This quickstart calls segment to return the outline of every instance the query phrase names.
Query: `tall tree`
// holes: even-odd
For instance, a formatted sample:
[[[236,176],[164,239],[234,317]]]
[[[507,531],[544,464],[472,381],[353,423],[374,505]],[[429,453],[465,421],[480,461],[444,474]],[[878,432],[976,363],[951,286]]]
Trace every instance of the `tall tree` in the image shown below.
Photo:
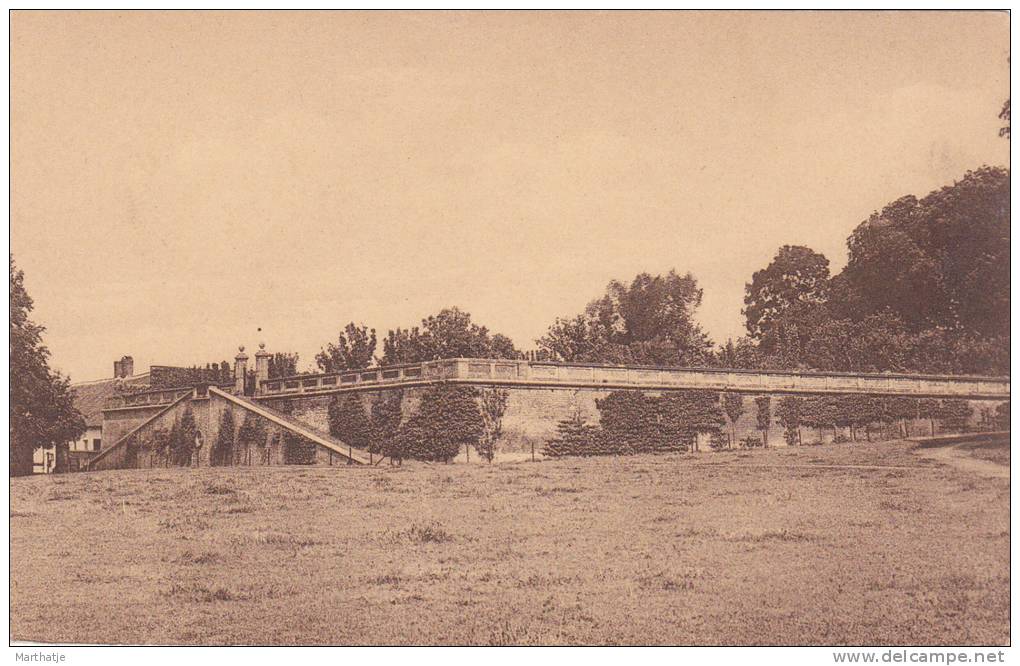
[[[486,327],[473,323],[470,314],[452,306],[422,320],[420,328],[390,330],[384,341],[381,364],[386,365],[413,363],[459,357],[474,358],[517,358],[521,355],[514,347],[512,341],[504,335],[491,333]]]
[[[767,352],[771,352],[776,343],[777,327],[780,321],[806,306],[812,306],[824,303],[827,297],[830,277],[828,259],[807,247],[786,245],[781,248],[767,267],[754,273],[751,282],[745,285],[744,314],[748,332]]]
[[[744,396],[738,393],[724,392],[722,395],[723,408],[729,418],[731,425],[731,448],[736,442],[736,426],[737,422],[744,412]]]
[[[372,362],[377,345],[376,332],[363,324],[359,325],[351,321],[338,335],[337,344],[330,343],[316,355],[316,362],[322,372],[327,373],[335,373],[368,367]]]
[[[772,421],[771,408],[771,397],[767,395],[763,395],[755,398],[756,412],[756,420],[757,428],[763,432],[763,447],[768,448],[769,444],[769,432]]]
[[[10,476],[32,474],[32,458],[34,449],[56,447],[55,472],[67,471],[68,446],[70,441],[78,439],[85,430],[84,418],[73,405],[74,394],[68,379],[49,368],[49,350],[41,342],[45,328],[31,321],[29,317],[34,305],[24,286],[24,274],[9,256],[9,347],[10,379],[9,414]]]
[[[327,420],[330,434],[352,447],[365,450],[370,447],[373,436],[373,432],[369,417],[366,412],[360,393],[351,393],[346,395],[334,396],[327,407]]]
[[[690,273],[683,275],[671,271],[665,275],[639,274],[628,284],[617,281],[610,282],[604,295],[588,304],[583,314],[570,318],[557,320],[537,343],[540,348],[559,360],[680,366],[703,365],[712,362],[711,341],[694,319],[694,313],[701,303],[703,293]]]
[[[280,352],[275,352],[269,359],[268,375],[270,379],[277,379],[283,377],[298,375],[297,367],[300,356],[296,353]]]

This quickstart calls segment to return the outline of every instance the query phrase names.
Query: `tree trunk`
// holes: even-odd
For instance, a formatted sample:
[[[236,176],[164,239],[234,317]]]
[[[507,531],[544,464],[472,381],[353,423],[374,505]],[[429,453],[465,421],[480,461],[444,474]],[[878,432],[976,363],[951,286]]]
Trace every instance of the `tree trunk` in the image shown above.
[[[69,445],[66,441],[55,445],[55,462],[53,472],[56,473],[64,473],[68,472],[69,462]]]
[[[28,446],[23,446],[13,441],[13,438],[10,447],[10,476],[25,476],[33,474],[33,462],[34,450]],[[45,451],[44,453],[44,465],[45,463]]]

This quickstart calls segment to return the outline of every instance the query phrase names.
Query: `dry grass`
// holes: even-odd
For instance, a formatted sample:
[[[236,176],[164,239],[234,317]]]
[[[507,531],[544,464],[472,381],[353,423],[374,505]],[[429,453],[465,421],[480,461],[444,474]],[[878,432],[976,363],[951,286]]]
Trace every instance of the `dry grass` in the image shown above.
[[[1003,465],[1010,466],[1010,444],[1008,436],[1000,439],[989,441],[977,441],[963,444],[959,448],[973,457]]]
[[[1007,644],[1009,637],[1009,484],[919,459],[901,442],[744,452],[443,466],[406,463],[403,468],[292,468],[123,471],[12,480],[11,630],[13,639],[97,643],[228,644]],[[810,468],[819,464],[878,466]]]

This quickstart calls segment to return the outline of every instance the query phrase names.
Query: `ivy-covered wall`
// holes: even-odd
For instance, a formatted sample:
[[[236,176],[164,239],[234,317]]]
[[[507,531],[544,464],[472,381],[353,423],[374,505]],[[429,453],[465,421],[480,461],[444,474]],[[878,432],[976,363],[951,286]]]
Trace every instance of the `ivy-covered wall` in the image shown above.
[[[496,452],[542,450],[548,441],[556,437],[560,422],[578,413],[585,424],[598,427],[601,415],[596,401],[605,399],[612,391],[581,388],[514,388],[507,388],[507,401],[500,438],[495,445]],[[243,445],[238,439],[247,411],[222,399],[190,400],[196,426],[203,434],[203,445],[195,454],[195,464],[210,466],[225,409],[233,409],[234,444],[229,464],[240,465],[282,464],[296,459],[287,452],[283,429],[267,421],[265,446],[259,447],[249,439]],[[797,431],[797,441],[808,444],[846,439],[888,439],[904,436],[925,436],[931,433],[933,419],[922,416],[856,425],[851,432],[850,425],[827,422],[819,426],[804,422]],[[335,396],[328,395],[262,398],[260,402],[268,407],[285,413],[324,433],[330,432],[329,407]],[[740,413],[735,425],[727,418],[716,437],[737,446],[747,438],[763,439],[755,395],[743,394]],[[936,435],[983,428],[1002,401],[965,400],[969,410],[958,424],[951,418],[934,418]],[[105,413],[103,440],[112,446],[126,433],[160,410],[156,407],[141,408]],[[780,418],[781,394],[769,394],[771,424],[768,430],[768,447],[786,446],[788,433]],[[404,388],[402,394],[402,412],[405,420],[418,411],[424,388]],[[316,445],[314,449],[314,464],[347,464],[342,458]],[[386,390],[359,392],[367,415]],[[138,464],[142,466],[157,464],[157,460],[142,453]],[[169,428],[172,424],[169,415],[161,418],[161,427]],[[699,448],[708,449],[707,435],[698,441]],[[658,398],[663,392],[647,391],[645,395]],[[334,435],[342,441],[343,432]]]
[[[607,397],[612,391],[582,388],[531,388],[509,387],[507,405],[502,426],[502,435],[496,446],[497,452],[531,451],[532,443],[539,452],[548,440],[556,436],[558,424],[578,412],[586,424],[599,425],[600,413],[596,401]],[[328,410],[332,395],[263,398],[264,404],[292,415],[323,431],[329,432]],[[734,425],[728,418],[721,430],[721,437],[734,440],[734,447],[747,438],[764,439],[764,432],[758,428],[756,394],[738,394],[743,396],[742,412]],[[931,424],[928,418],[921,417],[886,423],[875,422],[855,433],[858,438],[889,439],[902,435],[904,425],[909,436],[925,436],[930,434]],[[776,414],[783,394],[769,394],[771,425],[768,430],[768,447],[785,447],[784,429]],[[965,402],[974,410],[967,420],[967,427],[973,429],[981,427],[984,414],[993,413],[1001,401],[971,400]],[[819,428],[803,425],[800,435],[804,444],[827,443],[833,441],[832,427]],[[424,388],[403,389],[403,412],[405,420],[416,411]],[[384,391],[367,391],[359,393],[367,412]],[[836,437],[852,438],[849,426],[836,428]],[[948,431],[949,424],[941,424],[936,420],[936,435]],[[645,391],[646,396],[660,397],[665,392]],[[708,449],[707,438],[698,445],[703,449]]]

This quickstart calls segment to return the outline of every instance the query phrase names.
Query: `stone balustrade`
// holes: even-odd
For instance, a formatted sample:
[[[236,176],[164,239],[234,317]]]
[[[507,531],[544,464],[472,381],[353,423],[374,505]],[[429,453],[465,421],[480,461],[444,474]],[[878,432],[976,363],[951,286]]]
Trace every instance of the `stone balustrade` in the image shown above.
[[[458,383],[531,387],[567,387],[611,389],[626,388],[651,390],[694,389],[722,390],[750,393],[859,393],[929,397],[1009,399],[1010,378],[990,377],[764,371],[706,368],[676,368],[541,362],[521,360],[495,360],[459,358],[416,364],[371,368],[343,373],[304,375],[261,381],[258,394],[268,396],[329,392],[333,391],[420,385],[443,381]]]

